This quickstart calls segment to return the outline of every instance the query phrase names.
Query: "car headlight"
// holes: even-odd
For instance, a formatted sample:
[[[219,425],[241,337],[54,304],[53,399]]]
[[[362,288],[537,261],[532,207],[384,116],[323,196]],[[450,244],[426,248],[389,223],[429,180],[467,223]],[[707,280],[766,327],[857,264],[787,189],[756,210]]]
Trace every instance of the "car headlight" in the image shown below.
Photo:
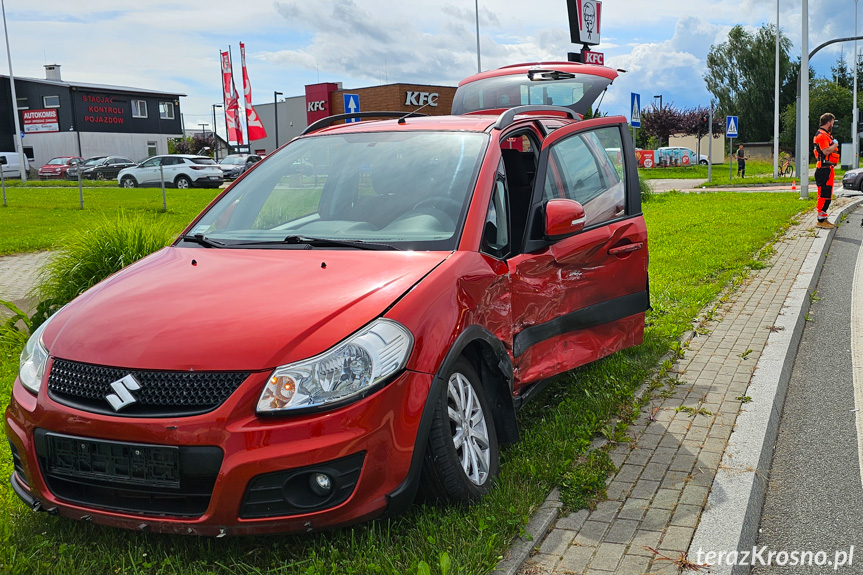
[[[19,378],[23,386],[31,392],[37,395],[40,388],[42,379],[49,355],[47,350],[42,342],[42,336],[51,318],[48,319],[31,335],[20,356]]]
[[[309,359],[279,367],[273,373],[260,396],[257,406],[257,413],[281,413],[299,409],[317,408],[346,403],[363,395],[403,369],[412,350],[413,338],[408,329],[393,320],[379,319],[322,354]]]

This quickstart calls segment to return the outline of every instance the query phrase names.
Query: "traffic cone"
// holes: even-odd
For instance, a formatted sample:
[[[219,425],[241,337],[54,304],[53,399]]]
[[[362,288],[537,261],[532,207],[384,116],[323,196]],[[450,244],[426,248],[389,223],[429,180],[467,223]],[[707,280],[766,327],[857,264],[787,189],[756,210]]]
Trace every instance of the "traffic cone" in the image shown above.
[[[792,186],[791,190],[792,192],[796,191],[796,184],[795,180],[792,180]]]

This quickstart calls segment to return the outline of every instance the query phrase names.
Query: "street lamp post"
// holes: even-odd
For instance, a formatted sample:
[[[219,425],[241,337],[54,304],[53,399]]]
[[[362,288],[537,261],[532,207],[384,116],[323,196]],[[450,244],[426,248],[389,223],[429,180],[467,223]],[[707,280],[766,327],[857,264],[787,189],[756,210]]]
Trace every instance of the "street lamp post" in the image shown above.
[[[653,95],[654,99],[658,99],[659,101],[659,108],[658,108],[661,113],[662,109],[662,105],[663,97],[660,93],[660,95]],[[659,147],[662,147],[662,143],[661,136],[659,142]],[[655,106],[655,101],[654,104]]]
[[[12,68],[11,52],[9,46],[9,39],[5,13],[5,3],[0,0],[0,9],[2,9],[2,15],[6,47],[9,69],[11,96],[15,131],[15,136],[14,136],[19,158],[19,172],[22,183],[27,182],[27,174],[25,170],[25,163],[22,138],[18,114],[17,99],[14,76]]]
[[[221,104],[213,104],[213,135],[214,157],[215,161],[218,161],[218,146],[216,128],[216,108],[221,108],[224,106]]]
[[[779,0],[777,0],[777,7],[775,49],[775,74],[774,97],[774,142],[773,175],[774,179],[778,178],[779,156],[779,115],[780,73],[779,28]]]
[[[853,91],[852,124],[852,140],[853,168],[859,167],[859,149],[858,128],[859,114],[857,102],[857,84],[858,80],[857,63],[858,56],[857,47],[857,39],[858,5],[858,0],[855,0],[855,26],[854,55],[853,64],[854,68]]]
[[[480,41],[479,19],[478,6],[478,0],[475,0],[476,16],[476,28],[477,50],[477,73],[481,73]]]
[[[279,137],[278,128],[279,130],[278,121],[278,116],[277,109],[278,99],[277,101],[278,96],[283,95],[282,92],[274,91],[274,113],[275,135],[275,148],[278,149],[279,145]]]

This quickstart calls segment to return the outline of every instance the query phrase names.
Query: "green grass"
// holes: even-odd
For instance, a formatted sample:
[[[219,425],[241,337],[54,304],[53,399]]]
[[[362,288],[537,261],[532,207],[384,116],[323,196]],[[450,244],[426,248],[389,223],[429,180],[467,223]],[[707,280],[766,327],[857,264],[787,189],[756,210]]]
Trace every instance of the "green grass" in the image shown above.
[[[746,163],[747,176],[743,179],[737,176],[737,167],[735,162],[730,179],[728,164],[714,164],[712,167],[711,182],[702,186],[708,188],[712,187],[747,186],[770,183],[781,183],[790,185],[794,181],[799,184],[799,177],[787,177],[773,178],[773,161],[757,161],[751,160]],[[707,180],[708,174],[708,166],[697,165],[699,166],[658,168],[647,169],[639,168],[638,172],[642,178],[647,180],[662,179],[696,179]],[[841,178],[847,170],[837,167],[835,171],[835,178],[841,183]],[[814,164],[810,165],[809,177],[810,181],[814,181]]]
[[[672,193],[653,196],[644,208],[650,236],[651,304],[644,344],[556,378],[552,384],[519,414],[522,442],[503,450],[500,477],[490,495],[476,506],[415,505],[408,514],[393,520],[372,522],[327,533],[220,539],[157,535],[111,529],[30,512],[20,504],[5,481],[0,484],[0,572],[28,574],[94,574],[137,573],[150,575],[179,574],[312,574],[418,573],[422,562],[431,566],[430,573],[441,573],[441,556],[445,552],[452,563],[451,573],[488,574],[553,486],[561,486],[565,500],[574,506],[591,500],[604,486],[601,477],[611,469],[605,456],[590,453],[590,441],[614,420],[632,411],[634,391],[650,376],[663,354],[673,349],[681,333],[693,326],[691,320],[734,279],[744,273],[762,247],[772,242],[797,211],[811,206],[798,201],[795,194],[757,193],[752,194],[712,193],[693,195]],[[7,403],[17,366],[18,348],[0,353],[0,406]],[[7,443],[0,436],[0,477],[8,478],[12,469]]]
[[[6,180],[6,184],[7,188],[57,187],[62,188],[73,187],[78,189],[78,184],[77,180],[73,181],[63,179],[57,180],[48,180],[30,179],[22,183],[19,178],[11,180]],[[116,180],[99,181],[86,179],[81,182],[83,188],[90,188],[99,187],[103,188],[110,187],[117,188],[118,184]]]
[[[221,190],[215,189],[166,189],[167,212],[163,212],[161,188],[146,188],[124,189],[115,187],[85,189],[84,194],[85,210],[80,210],[78,188],[14,188],[7,190],[7,208],[0,207],[0,255],[49,249],[58,246],[64,235],[73,230],[92,228],[106,217],[112,219],[122,211],[129,215],[140,215],[166,222],[178,234]]]

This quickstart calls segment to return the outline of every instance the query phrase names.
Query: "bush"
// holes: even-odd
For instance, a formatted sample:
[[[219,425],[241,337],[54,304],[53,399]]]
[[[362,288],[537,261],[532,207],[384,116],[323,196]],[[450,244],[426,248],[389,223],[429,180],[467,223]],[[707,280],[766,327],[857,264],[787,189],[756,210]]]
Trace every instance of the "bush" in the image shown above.
[[[66,237],[62,247],[41,270],[38,282],[33,293],[39,303],[32,319],[32,329],[36,328],[50,315],[83,292],[124,267],[168,245],[175,235],[174,230],[167,222],[144,216],[128,216],[122,211],[114,221],[104,218],[95,228],[76,232]]]
[[[639,172],[638,180],[639,178],[639,185],[641,196],[642,203],[647,202],[651,199],[653,192],[651,188],[646,179],[645,180]]]

